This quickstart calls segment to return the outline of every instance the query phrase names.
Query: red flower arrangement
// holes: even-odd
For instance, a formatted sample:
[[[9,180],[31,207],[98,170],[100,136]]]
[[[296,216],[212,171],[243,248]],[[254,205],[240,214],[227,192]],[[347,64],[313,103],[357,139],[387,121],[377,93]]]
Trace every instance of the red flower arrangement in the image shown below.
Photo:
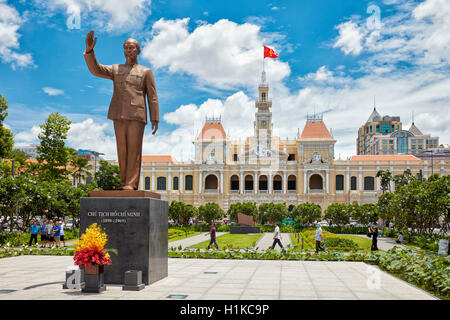
[[[88,268],[91,264],[104,265],[110,265],[111,263],[111,259],[109,255],[104,249],[100,251],[95,248],[93,249],[85,248],[79,251],[76,251],[74,258],[75,262],[75,265],[84,265]]]
[[[104,250],[107,241],[107,237],[106,233],[102,231],[98,225],[94,223],[86,229],[86,232],[81,236],[81,240],[75,242],[76,246],[75,256],[74,254],[75,265],[84,265],[89,268],[91,264],[96,265],[111,265],[111,258],[107,251],[117,252],[113,249]]]

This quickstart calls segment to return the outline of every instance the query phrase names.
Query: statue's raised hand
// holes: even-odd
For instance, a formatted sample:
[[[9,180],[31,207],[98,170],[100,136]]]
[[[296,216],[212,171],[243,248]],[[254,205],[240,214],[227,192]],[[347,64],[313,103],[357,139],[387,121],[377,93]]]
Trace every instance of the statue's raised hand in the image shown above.
[[[87,34],[86,41],[86,53],[87,53],[91,52],[94,48],[96,44],[97,40],[97,38],[96,36],[94,41],[94,31],[92,30]]]

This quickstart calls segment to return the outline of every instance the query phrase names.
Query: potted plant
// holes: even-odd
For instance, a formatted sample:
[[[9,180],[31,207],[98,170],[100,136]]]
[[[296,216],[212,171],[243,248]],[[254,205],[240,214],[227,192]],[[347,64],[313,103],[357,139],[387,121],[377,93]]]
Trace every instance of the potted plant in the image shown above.
[[[106,287],[104,284],[104,265],[111,265],[111,258],[108,251],[116,251],[112,249],[105,250],[105,246],[107,242],[107,236],[105,232],[101,230],[100,225],[99,227],[96,222],[86,229],[85,233],[81,235],[81,239],[75,242],[76,249],[74,257],[75,265],[79,265],[80,269],[84,269],[84,277],[85,285],[82,291],[85,292],[94,292],[99,293],[105,291]]]

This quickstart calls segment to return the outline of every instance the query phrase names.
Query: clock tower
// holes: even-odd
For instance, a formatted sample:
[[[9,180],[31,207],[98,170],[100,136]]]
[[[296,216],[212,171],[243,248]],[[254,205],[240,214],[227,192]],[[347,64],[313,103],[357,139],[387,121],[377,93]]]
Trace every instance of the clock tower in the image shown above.
[[[260,155],[265,150],[271,150],[272,132],[273,127],[272,118],[272,114],[270,110],[272,106],[272,102],[269,98],[269,87],[266,81],[266,74],[264,70],[262,73],[261,82],[258,88],[258,99],[255,103],[256,110],[255,117],[254,128],[255,146],[256,152]]]

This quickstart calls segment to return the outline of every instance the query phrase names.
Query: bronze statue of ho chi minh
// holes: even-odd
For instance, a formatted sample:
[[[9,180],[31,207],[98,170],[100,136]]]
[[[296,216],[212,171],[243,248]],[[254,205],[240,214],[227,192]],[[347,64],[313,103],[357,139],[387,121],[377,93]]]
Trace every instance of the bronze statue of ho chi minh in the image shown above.
[[[153,132],[153,136],[157,131],[159,119],[159,103],[153,73],[149,68],[139,65],[137,58],[141,50],[138,41],[134,39],[127,39],[123,45],[126,60],[125,64],[116,64],[109,66],[99,64],[95,56],[94,50],[97,40],[94,36],[94,31],[90,31],[86,38],[86,49],[84,56],[90,72],[95,76],[113,80],[114,90],[107,118],[113,120],[116,139],[122,190],[137,190],[139,183],[141,164],[144,129],[147,122],[147,111],[145,98],[147,97]]]

